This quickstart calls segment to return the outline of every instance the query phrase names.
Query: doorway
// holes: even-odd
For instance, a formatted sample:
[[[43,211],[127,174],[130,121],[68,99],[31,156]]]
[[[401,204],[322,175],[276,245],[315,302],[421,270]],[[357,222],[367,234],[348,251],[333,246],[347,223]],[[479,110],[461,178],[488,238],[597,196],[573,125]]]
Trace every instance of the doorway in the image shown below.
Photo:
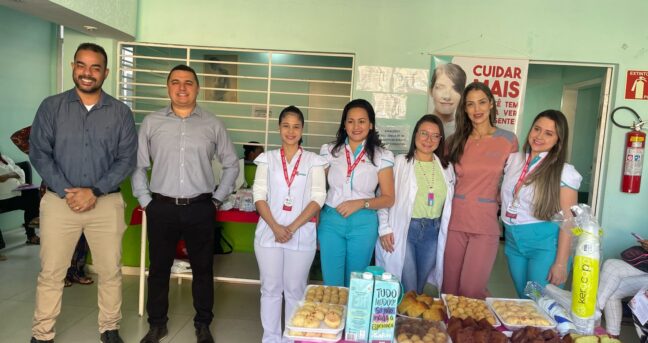
[[[518,136],[521,146],[525,138],[535,116],[542,111],[548,109],[560,109],[567,117],[569,126],[568,163],[572,164],[583,177],[578,193],[578,203],[586,203],[592,207],[594,213],[598,213],[603,161],[603,150],[606,126],[609,110],[609,98],[613,65],[558,64],[551,62],[539,62],[530,62],[529,67],[524,109],[518,130]]]

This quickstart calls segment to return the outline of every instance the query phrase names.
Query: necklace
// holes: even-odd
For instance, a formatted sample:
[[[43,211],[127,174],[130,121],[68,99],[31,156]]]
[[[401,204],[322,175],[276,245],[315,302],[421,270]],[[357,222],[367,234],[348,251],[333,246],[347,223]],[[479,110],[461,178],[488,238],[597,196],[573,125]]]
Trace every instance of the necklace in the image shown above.
[[[431,177],[428,176],[422,163],[418,159],[416,161],[423,175],[423,178],[428,188],[427,205],[432,207],[434,204],[434,196],[435,174],[435,170],[436,164],[433,158],[431,165],[430,172],[431,170]]]

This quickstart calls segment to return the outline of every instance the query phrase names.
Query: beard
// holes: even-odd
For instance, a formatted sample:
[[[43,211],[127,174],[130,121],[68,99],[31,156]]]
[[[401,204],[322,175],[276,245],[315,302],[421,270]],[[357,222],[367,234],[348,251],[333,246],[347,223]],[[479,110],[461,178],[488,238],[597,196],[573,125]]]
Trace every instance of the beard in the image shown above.
[[[92,94],[97,92],[101,89],[103,84],[103,79],[100,83],[96,81],[98,80],[92,77],[84,77],[83,75],[79,75],[79,76],[75,78],[73,76],[73,81],[75,85],[76,89],[77,89],[81,92],[89,94]],[[87,87],[82,84],[81,78],[85,78],[86,79],[91,80],[95,83],[94,84],[93,86]]]

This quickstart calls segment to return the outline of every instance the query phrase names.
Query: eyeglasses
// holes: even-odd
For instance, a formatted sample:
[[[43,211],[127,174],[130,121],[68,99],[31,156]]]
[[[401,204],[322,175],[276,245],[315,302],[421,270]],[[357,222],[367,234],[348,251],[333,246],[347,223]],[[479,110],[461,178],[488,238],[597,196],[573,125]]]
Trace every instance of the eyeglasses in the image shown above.
[[[439,134],[435,133],[431,133],[427,131],[421,130],[420,130],[416,133],[423,139],[430,139],[433,141],[440,141],[443,136]]]

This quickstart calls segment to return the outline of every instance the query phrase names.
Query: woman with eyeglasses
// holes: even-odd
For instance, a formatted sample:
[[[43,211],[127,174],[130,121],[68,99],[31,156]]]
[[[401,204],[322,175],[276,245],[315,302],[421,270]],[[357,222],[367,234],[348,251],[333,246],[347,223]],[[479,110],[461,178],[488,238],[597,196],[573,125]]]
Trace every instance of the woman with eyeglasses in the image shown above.
[[[405,291],[415,291],[420,294],[428,280],[440,289],[443,276],[443,260],[448,224],[450,218],[454,188],[454,171],[443,155],[444,149],[444,130],[442,121],[437,116],[429,114],[419,118],[412,134],[411,145],[407,154],[395,157],[394,175],[395,179],[395,203],[391,208],[380,210],[381,222],[389,223],[379,229],[380,238],[376,247],[376,262],[386,270],[400,278]]]
[[[505,166],[510,156],[518,151],[518,140],[514,133],[496,127],[496,101],[489,87],[482,82],[474,82],[466,86],[456,114],[457,130],[448,141],[448,159],[454,166],[457,180],[452,206],[453,210],[449,225],[444,261],[443,293],[484,299],[488,295],[487,286],[499,247],[500,225],[497,217],[499,188]]]

